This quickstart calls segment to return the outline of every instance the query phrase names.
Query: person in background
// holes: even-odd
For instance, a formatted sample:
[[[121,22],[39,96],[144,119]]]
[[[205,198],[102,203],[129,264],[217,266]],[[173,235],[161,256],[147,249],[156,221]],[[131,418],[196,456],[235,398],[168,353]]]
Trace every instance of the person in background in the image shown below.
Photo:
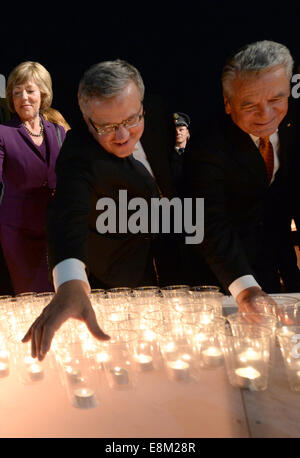
[[[48,270],[46,242],[46,210],[54,192],[56,185],[55,165],[60,149],[61,143],[65,137],[65,130],[62,126],[58,126],[60,137],[54,124],[44,119],[43,114],[50,107],[53,98],[51,77],[49,73],[40,63],[28,61],[20,64],[12,70],[7,80],[6,95],[8,106],[12,114],[11,119],[0,126],[0,169],[1,191],[0,218],[0,240],[4,256],[10,275],[15,294],[26,292],[44,292],[53,290],[52,282]]]
[[[299,120],[293,115],[292,104],[290,100],[290,81],[293,69],[293,60],[288,49],[282,44],[267,40],[247,45],[228,59],[222,74],[223,93],[226,116],[214,120],[211,128],[205,137],[197,138],[190,149],[186,164],[186,191],[189,196],[204,197],[204,242],[195,248],[195,254],[203,255],[208,265],[225,291],[233,295],[241,311],[255,310],[255,298],[282,291],[282,282],[286,292],[300,292],[300,275],[291,236],[291,216],[295,207],[299,207],[297,193],[290,194],[291,165],[299,152]],[[193,267],[197,272],[197,255]]]
[[[7,100],[6,98],[0,98],[0,124],[10,120],[11,118],[11,113],[9,110]]]
[[[170,157],[170,164],[172,176],[175,188],[178,195],[182,194],[183,178],[183,174],[184,154],[187,144],[187,143],[190,138],[190,118],[187,114],[179,112],[173,113],[173,117],[175,128],[175,145],[174,149],[172,149]]]

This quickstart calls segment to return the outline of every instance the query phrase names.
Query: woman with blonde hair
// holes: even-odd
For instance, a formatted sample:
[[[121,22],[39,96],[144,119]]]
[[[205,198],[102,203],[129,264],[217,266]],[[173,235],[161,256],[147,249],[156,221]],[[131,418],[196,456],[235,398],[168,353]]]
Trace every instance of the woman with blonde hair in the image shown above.
[[[48,274],[46,242],[46,209],[56,187],[55,164],[60,150],[61,144],[65,137],[65,129],[61,126],[56,126],[42,116],[51,106],[53,96],[51,76],[47,70],[40,63],[28,61],[20,64],[12,70],[7,81],[6,96],[9,108],[13,115],[11,119],[0,126],[0,166],[1,196],[2,200],[0,206],[0,239],[5,259],[11,278],[15,294],[32,291],[37,292],[52,291],[53,287]]]

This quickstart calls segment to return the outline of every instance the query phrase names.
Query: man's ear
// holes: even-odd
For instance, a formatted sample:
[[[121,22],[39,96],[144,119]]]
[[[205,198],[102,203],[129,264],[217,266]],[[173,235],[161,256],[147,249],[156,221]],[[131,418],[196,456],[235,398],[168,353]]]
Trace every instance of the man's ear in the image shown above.
[[[226,114],[230,114],[231,113],[231,109],[230,102],[228,96],[224,95],[223,94],[224,105]]]

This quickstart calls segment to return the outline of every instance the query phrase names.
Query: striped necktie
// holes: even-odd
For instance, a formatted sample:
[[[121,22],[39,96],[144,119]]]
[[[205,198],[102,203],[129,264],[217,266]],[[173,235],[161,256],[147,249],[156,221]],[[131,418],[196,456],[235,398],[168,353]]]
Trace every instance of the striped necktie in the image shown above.
[[[259,146],[259,150],[264,160],[267,172],[268,184],[270,184],[273,175],[274,165],[274,156],[273,147],[271,142],[268,137],[261,137],[260,140]]]

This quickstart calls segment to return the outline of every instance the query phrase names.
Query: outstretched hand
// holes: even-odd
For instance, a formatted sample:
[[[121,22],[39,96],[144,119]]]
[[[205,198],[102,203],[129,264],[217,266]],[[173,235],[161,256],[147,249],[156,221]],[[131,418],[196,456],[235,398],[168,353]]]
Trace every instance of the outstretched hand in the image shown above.
[[[59,288],[57,292],[49,304],[44,308],[42,313],[32,324],[22,340],[25,343],[31,340],[31,353],[33,358],[37,357],[39,360],[43,360],[50,348],[54,334],[65,321],[70,318],[74,318],[85,322],[89,330],[93,336],[101,340],[108,340],[109,336],[102,331],[97,322],[95,313],[91,304],[89,297],[88,285],[84,282],[80,280],[72,280],[62,284]]]
[[[238,306],[238,311],[247,314],[251,314],[247,316],[247,321],[259,324],[261,320],[258,313],[266,313],[265,307],[260,305],[261,303],[268,304],[270,310],[269,313],[274,313],[276,309],[276,302],[266,293],[258,287],[249,287],[240,292],[236,299]]]
[[[258,287],[251,287],[247,288],[240,292],[236,299],[238,306],[239,312],[244,312],[247,317],[247,321],[254,323],[261,323],[261,319],[259,316],[260,313],[264,313],[271,314],[275,315],[280,322],[286,325],[293,324],[293,320],[285,315],[284,309],[280,308],[279,304],[276,302],[276,298],[274,298],[263,291]]]

